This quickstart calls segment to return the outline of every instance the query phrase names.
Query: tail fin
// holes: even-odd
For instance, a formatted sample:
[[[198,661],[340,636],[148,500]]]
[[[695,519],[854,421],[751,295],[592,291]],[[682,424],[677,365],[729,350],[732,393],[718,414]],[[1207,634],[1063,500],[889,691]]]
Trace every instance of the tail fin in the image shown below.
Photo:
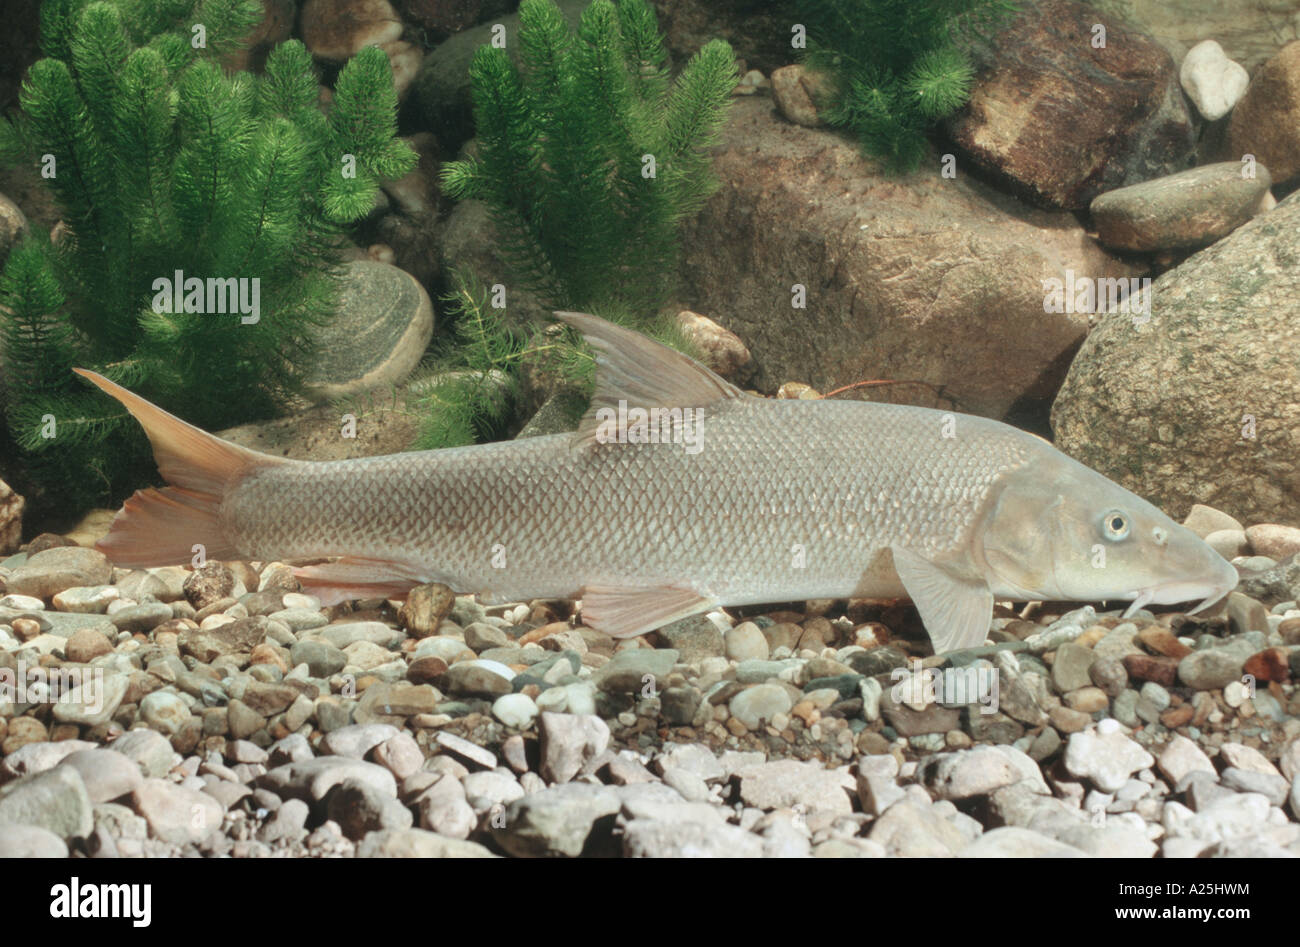
[[[222,440],[183,421],[124,388],[89,370],[73,369],[120,402],[143,427],[151,443],[160,474],[172,487],[140,490],[127,500],[112,522],[109,533],[95,545],[117,565],[136,567],[176,564],[189,561],[195,554],[194,546],[201,543],[206,559],[236,559],[239,553],[221,527],[219,509],[228,485],[253,467],[288,462]]]

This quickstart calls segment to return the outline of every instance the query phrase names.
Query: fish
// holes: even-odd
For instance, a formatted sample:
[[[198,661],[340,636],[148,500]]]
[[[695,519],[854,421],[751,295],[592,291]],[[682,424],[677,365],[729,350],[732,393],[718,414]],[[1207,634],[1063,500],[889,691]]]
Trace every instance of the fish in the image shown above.
[[[146,567],[189,562],[200,549],[207,559],[330,560],[294,569],[303,586],[326,605],[354,598],[404,598],[414,586],[438,582],[489,604],[535,599],[578,599],[584,624],[619,638],[638,635],[716,608],[831,598],[908,598],[915,604],[936,654],[979,646],[987,639],[995,601],[1132,602],[1128,610],[1200,600],[1195,612],[1215,604],[1237,586],[1237,571],[1205,542],[1150,503],[1033,435],[996,420],[931,408],[857,401],[770,399],[743,391],[694,360],[629,329],[585,313],[559,312],[590,343],[596,358],[595,395],[576,432],[419,452],[321,462],[270,456],[215,438],[90,370],[76,370],[123,405],[145,429],[166,487],[142,489],[126,501],[97,547],[119,566]]]

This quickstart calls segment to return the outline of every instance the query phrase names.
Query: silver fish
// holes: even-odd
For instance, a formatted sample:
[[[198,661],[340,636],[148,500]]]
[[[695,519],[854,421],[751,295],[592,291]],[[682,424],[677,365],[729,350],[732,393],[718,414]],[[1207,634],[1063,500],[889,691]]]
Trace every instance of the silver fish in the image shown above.
[[[937,653],[980,645],[989,631],[994,600],[1132,601],[1131,609],[1201,599],[1201,610],[1236,586],[1237,571],[1202,540],[1150,504],[1035,437],[998,421],[938,410],[876,403],[766,399],[748,395],[699,364],[634,332],[581,313],[558,314],[581,331],[597,352],[597,385],[591,408],[577,433],[345,461],[309,462],[266,456],[208,435],[92,372],[80,373],[124,404],[146,429],[167,488],[141,490],[127,501],[98,547],[120,565],[145,566],[189,562],[198,548],[214,559],[343,558],[296,572],[325,603],[357,597],[401,597],[416,584],[438,582],[493,602],[546,598],[581,598],[583,621],[616,636],[633,636],[712,608],[813,598],[908,597],[916,604]]]

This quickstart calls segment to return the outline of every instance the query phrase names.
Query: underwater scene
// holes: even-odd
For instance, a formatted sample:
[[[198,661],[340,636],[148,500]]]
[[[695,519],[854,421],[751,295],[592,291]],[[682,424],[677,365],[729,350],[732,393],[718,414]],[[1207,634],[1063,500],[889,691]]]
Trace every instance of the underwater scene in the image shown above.
[[[694,857],[1259,859],[1300,857],[1300,33],[1299,0],[9,0],[0,52],[0,856],[53,858]],[[51,917],[107,917],[107,895],[75,878],[49,892]],[[111,908],[147,927],[150,908],[137,892]]]

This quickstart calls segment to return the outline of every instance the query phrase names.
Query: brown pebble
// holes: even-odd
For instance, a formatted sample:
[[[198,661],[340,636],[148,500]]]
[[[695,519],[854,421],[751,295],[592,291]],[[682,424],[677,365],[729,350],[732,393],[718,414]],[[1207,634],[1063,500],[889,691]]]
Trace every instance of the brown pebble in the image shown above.
[[[15,618],[10,623],[16,636],[22,641],[27,641],[41,634],[41,630],[39,622],[33,619],[25,618]]]
[[[1166,728],[1173,729],[1187,725],[1193,718],[1194,710],[1191,704],[1183,704],[1182,706],[1169,708],[1161,714],[1160,721]]]
[[[68,639],[64,650],[70,662],[79,663],[88,663],[96,657],[108,654],[113,651],[113,646],[103,633],[93,628],[82,628],[74,632]]]
[[[1179,641],[1175,635],[1167,629],[1159,626],[1149,626],[1138,632],[1137,639],[1150,650],[1159,655],[1180,659],[1191,653],[1191,648]]]
[[[1110,630],[1100,625],[1094,625],[1089,628],[1081,635],[1076,639],[1074,643],[1080,646],[1088,648],[1093,648]]]
[[[538,642],[551,635],[569,630],[568,622],[553,622],[531,630],[523,635],[518,639],[520,645]]]
[[[448,669],[447,663],[441,658],[434,656],[424,656],[412,662],[407,670],[407,679],[413,683],[420,684],[432,682],[443,675]]]
[[[1123,661],[1126,671],[1132,679],[1143,681],[1152,681],[1165,686],[1171,686],[1176,682],[1178,661],[1172,657],[1129,654],[1124,656]]]
[[[1055,707],[1049,715],[1053,726],[1059,731],[1065,733],[1074,733],[1084,730],[1092,720],[1090,714],[1066,707]]]
[[[1109,705],[1109,698],[1100,688],[1092,686],[1086,686],[1064,695],[1064,699],[1069,708],[1088,714],[1106,709]]]
[[[1288,652],[1280,648],[1269,648],[1252,656],[1246,661],[1243,669],[1245,673],[1253,675],[1257,680],[1272,682],[1286,682],[1290,676],[1288,661]]]
[[[1300,645],[1300,618],[1293,618],[1284,619],[1279,625],[1277,629],[1285,644],[1291,646]]]

